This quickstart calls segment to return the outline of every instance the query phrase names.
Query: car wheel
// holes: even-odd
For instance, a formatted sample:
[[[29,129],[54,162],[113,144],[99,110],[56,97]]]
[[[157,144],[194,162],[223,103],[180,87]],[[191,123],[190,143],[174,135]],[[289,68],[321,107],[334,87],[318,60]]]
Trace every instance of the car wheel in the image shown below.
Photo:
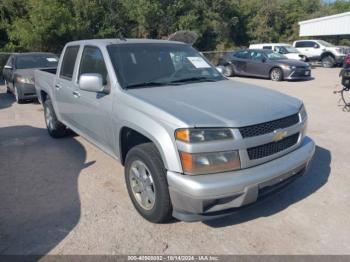
[[[10,89],[9,88],[8,84],[6,80],[4,80],[5,88],[6,86],[6,91],[7,93],[11,93]]]
[[[67,135],[67,130],[66,126],[59,121],[58,120],[53,107],[50,99],[48,99],[43,103],[44,108],[45,124],[46,122],[47,130],[51,137],[55,138],[59,138],[63,137]]]
[[[226,67],[225,65],[223,72],[224,76],[229,77],[233,76],[234,75],[234,71],[231,65],[227,65]]]
[[[166,170],[160,155],[157,149],[153,143],[146,143],[134,147],[128,152],[125,164],[125,178],[128,192],[134,206],[140,215],[150,222],[157,223],[162,223],[169,222],[172,218],[172,209],[166,176]]]
[[[21,99],[18,89],[15,85],[14,88],[14,94],[13,92],[16,101],[18,104],[22,104],[24,101],[25,100]]]
[[[327,57],[322,58],[322,66],[325,68],[330,68],[334,67],[335,63],[335,59],[334,58],[330,56],[325,56]]]
[[[272,69],[270,73],[270,77],[272,81],[282,81],[283,79],[283,73],[281,69],[279,68],[276,68]]]

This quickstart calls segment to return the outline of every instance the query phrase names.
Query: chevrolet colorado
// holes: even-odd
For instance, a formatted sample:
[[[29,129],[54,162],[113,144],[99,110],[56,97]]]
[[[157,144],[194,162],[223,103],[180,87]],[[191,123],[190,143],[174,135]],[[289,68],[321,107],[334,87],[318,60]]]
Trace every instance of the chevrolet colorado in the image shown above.
[[[71,129],[125,165],[125,180],[129,195],[136,210],[146,219],[155,223],[167,222],[173,217],[186,221],[197,221],[224,216],[256,201],[287,184],[306,171],[315,150],[315,143],[306,135],[307,115],[303,103],[298,99],[267,89],[226,79],[199,53],[189,45],[174,41],[135,39],[103,39],[71,42],[65,46],[57,69],[35,70],[35,86],[39,101],[43,104],[45,120],[49,134],[55,138],[62,137]]]

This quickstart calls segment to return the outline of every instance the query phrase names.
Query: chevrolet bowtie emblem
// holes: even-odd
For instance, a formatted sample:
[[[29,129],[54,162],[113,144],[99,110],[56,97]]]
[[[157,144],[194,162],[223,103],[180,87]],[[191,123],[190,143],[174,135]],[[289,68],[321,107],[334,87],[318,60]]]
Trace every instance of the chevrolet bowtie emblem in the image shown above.
[[[278,130],[274,131],[275,135],[274,133],[273,141],[277,142],[282,140],[288,135],[287,131],[276,131]]]

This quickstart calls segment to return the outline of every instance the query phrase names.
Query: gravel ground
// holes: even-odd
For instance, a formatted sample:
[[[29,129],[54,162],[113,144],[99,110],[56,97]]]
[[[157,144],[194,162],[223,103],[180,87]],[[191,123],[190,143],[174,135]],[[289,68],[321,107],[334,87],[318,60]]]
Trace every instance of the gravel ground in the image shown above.
[[[21,105],[15,104],[12,96],[6,93],[4,86],[0,86],[0,254],[350,254],[350,178],[349,173],[350,137],[348,128],[350,124],[350,113],[343,112],[338,105],[338,96],[331,93],[341,81],[338,77],[339,69],[316,68],[313,72],[315,80],[300,82],[273,82],[268,80],[247,78],[236,78],[232,80],[256,84],[298,97],[304,101],[309,113],[309,134],[318,145],[310,171],[284,191],[277,194],[255,207],[225,218],[202,223],[187,223],[175,221],[169,224],[161,225],[152,224],[141,218],[133,208],[125,187],[122,166],[114,160],[78,136],[56,140],[49,137],[44,126],[42,106],[38,104],[28,103]]]

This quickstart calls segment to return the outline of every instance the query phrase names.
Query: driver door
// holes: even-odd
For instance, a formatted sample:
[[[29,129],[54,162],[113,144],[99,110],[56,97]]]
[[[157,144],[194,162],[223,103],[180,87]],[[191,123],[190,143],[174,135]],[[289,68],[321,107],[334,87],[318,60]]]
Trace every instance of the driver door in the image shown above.
[[[103,84],[106,90],[111,90],[107,69],[103,55],[100,49],[95,46],[85,46],[82,53],[77,79],[77,83],[73,91],[72,96],[76,104],[76,110],[72,116],[75,123],[77,123],[79,130],[87,136],[98,145],[102,146],[108,151],[112,152],[114,147],[115,141],[113,134],[111,114],[112,110],[112,94],[110,93],[85,91],[79,88],[79,79],[82,74],[88,74],[92,73],[101,75],[103,80]]]

